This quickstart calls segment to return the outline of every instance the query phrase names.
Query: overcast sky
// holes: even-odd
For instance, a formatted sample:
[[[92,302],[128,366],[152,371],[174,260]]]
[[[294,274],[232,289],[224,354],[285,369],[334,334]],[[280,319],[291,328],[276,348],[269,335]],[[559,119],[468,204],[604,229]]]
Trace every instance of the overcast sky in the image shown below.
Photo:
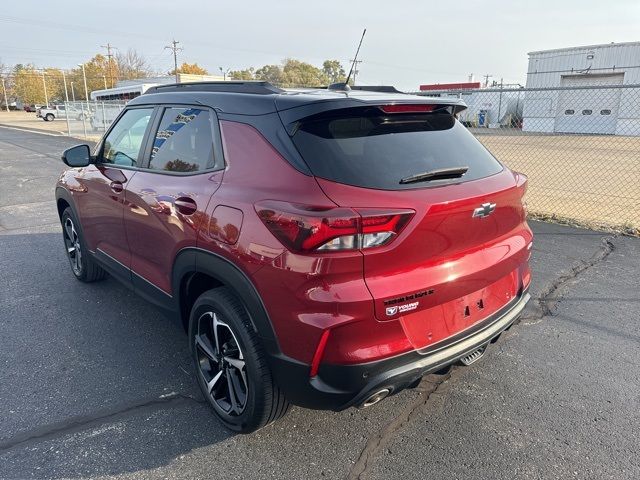
[[[639,0],[427,1],[344,1],[324,0],[311,2],[238,0],[234,1],[112,0],[108,2],[80,0],[11,0],[4,2],[0,18],[0,61],[6,64],[33,63],[40,67],[70,68],[104,50],[99,47],[109,42],[121,50],[133,48],[147,57],[154,68],[165,71],[173,67],[171,53],[163,48],[174,37],[184,49],[179,55],[179,61],[196,62],[217,74],[219,67],[237,69],[279,62],[287,56],[319,65],[326,59],[338,59],[346,65],[353,55],[363,28],[368,28],[362,49],[359,84],[393,84],[404,89],[415,89],[422,83],[465,81],[472,72],[478,80],[483,74],[492,74],[495,79],[524,84],[527,64],[527,52],[561,47],[640,40],[640,4]]]

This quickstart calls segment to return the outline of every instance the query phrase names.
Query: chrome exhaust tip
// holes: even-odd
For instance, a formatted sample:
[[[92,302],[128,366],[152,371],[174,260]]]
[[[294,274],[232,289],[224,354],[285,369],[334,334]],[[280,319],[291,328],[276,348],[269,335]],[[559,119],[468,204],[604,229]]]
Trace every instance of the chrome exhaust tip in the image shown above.
[[[386,388],[378,391],[369,396],[362,404],[361,407],[364,408],[374,405],[382,400],[387,397],[390,393],[390,389]]]

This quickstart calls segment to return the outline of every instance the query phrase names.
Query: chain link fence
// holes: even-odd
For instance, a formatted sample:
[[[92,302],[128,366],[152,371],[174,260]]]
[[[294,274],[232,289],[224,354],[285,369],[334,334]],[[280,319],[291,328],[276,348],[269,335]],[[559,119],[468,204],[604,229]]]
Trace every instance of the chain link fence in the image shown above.
[[[125,106],[127,102],[112,101],[108,102],[88,101],[79,101],[77,102],[65,102],[66,118],[68,135],[74,137],[97,141],[113,122],[121,111]]]
[[[530,213],[534,216],[580,224],[594,228],[611,228],[637,234],[640,230],[640,85],[617,85],[594,84],[588,85],[545,88],[491,88],[474,90],[417,92],[421,95],[462,98],[469,107],[459,115],[459,120],[500,160],[511,168],[529,176],[529,185],[526,199]]]

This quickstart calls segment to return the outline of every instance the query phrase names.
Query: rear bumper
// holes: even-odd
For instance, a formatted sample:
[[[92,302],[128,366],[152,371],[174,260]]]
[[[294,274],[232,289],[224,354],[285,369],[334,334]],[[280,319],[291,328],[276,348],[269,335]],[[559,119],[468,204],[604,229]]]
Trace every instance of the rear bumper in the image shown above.
[[[290,402],[308,408],[340,411],[349,407],[361,405],[370,395],[386,387],[393,393],[400,391],[425,375],[439,370],[452,364],[496,338],[516,320],[530,299],[530,295],[525,290],[504,308],[459,334],[449,338],[439,344],[393,357],[366,363],[347,365],[321,364],[317,377],[309,378],[309,366],[283,356],[272,357],[272,373]]]

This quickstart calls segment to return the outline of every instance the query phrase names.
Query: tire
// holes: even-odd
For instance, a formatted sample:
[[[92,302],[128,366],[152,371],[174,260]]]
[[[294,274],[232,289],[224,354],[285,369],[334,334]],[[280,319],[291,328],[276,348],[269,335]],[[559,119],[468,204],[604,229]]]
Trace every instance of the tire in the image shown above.
[[[288,410],[289,404],[285,397],[273,380],[263,348],[246,312],[238,298],[225,287],[220,287],[203,293],[195,302],[191,311],[189,325],[189,340],[199,386],[204,396],[220,421],[231,430],[243,433],[253,432],[284,416]]]
[[[49,121],[47,122],[53,121],[55,117],[54,116],[54,115],[50,113],[45,115],[45,121]]]
[[[106,272],[100,267],[90,254],[79,228],[79,224],[72,209],[68,206],[63,212],[61,219],[65,249],[74,276],[80,281],[88,283],[101,280],[106,277]]]

